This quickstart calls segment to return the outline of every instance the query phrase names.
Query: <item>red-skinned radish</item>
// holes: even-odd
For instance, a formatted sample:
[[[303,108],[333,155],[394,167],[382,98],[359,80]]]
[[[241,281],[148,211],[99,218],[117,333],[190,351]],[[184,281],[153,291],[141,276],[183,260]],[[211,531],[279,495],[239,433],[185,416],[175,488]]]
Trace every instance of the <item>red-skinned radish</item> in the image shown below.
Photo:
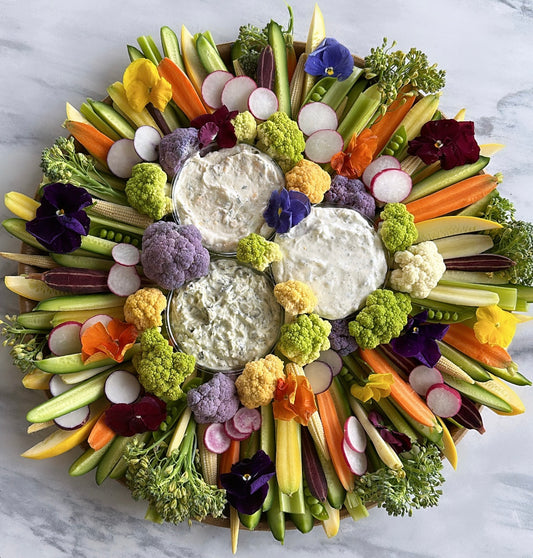
[[[107,157],[107,165],[110,171],[117,177],[126,179],[131,177],[133,166],[143,161],[143,160],[138,154],[135,149],[134,142],[132,139],[122,138],[122,139],[115,141],[109,150]]]
[[[234,77],[230,72],[223,70],[217,70],[207,75],[202,84],[201,92],[204,103],[213,109],[217,109],[221,107],[223,103],[222,102],[221,97],[223,89],[227,82]]]
[[[361,178],[366,187],[369,189],[373,178],[380,172],[387,169],[401,169],[401,164],[398,159],[392,156],[386,155],[382,155],[370,163],[365,169]]]
[[[305,105],[300,109],[297,120],[299,128],[306,136],[310,136],[315,132],[321,130],[336,130],[338,126],[338,119],[335,110],[330,106],[322,102],[313,102]]]
[[[366,473],[368,465],[366,454],[363,452],[359,452],[355,451],[350,447],[344,438],[342,446],[343,453],[347,463],[350,469],[355,475],[360,476]]]
[[[448,418],[457,414],[460,410],[462,401],[459,392],[453,388],[443,383],[441,384],[436,384],[429,388],[426,395],[426,401],[427,405],[432,411],[436,415],[442,418]]]
[[[375,175],[370,184],[370,192],[377,201],[385,203],[390,203],[401,202],[408,197],[412,188],[412,180],[409,174],[399,169],[385,169]]]
[[[161,140],[161,133],[155,128],[147,124],[136,129],[133,140],[135,151],[142,160],[148,162],[153,162],[158,160],[159,154],[159,144]]]
[[[81,351],[81,346],[80,333],[82,325],[80,322],[72,321],[68,321],[60,324],[53,328],[49,334],[48,343],[49,348],[52,353],[57,356],[61,356],[78,353]]]
[[[429,388],[436,384],[443,384],[443,379],[440,371],[435,368],[431,368],[424,365],[419,365],[412,369],[409,375],[409,383],[418,394],[425,397]]]
[[[137,265],[140,261],[140,252],[138,248],[131,244],[127,243],[117,243],[112,249],[112,256],[115,262],[124,266],[133,266]]]
[[[230,111],[236,110],[240,112],[245,112],[248,108],[248,99],[253,90],[257,89],[257,86],[254,80],[247,76],[237,76],[229,80],[224,86],[221,95],[221,101],[228,109]]]
[[[65,383],[62,378],[60,374],[54,374],[50,380],[48,388],[50,392],[50,394],[54,397],[63,393],[71,388],[72,386]]]
[[[270,89],[262,87],[258,87],[251,92],[248,99],[248,109],[255,118],[262,121],[266,120],[279,109],[279,102],[274,92]]]
[[[250,436],[251,432],[245,433],[242,432],[237,429],[232,419],[228,419],[223,425],[225,431],[228,437],[232,440],[241,441],[246,439]]]
[[[54,423],[60,428],[64,430],[75,430],[82,427],[89,419],[90,415],[90,407],[86,405],[54,419]]]
[[[135,402],[138,398],[142,390],[142,386],[135,375],[125,370],[116,370],[109,375],[104,385],[104,391],[107,398],[112,404],[129,404]]]
[[[342,151],[344,143],[342,136],[336,130],[318,130],[309,136],[306,141],[305,153],[308,159],[316,163],[321,164],[329,163],[334,154],[341,152]]]
[[[223,423],[211,423],[205,430],[203,439],[206,449],[216,454],[221,454],[228,450],[231,443],[231,439],[227,434]]]
[[[81,337],[87,329],[100,321],[106,327],[113,318],[106,314],[97,314],[88,319],[82,324],[80,332]]]
[[[244,434],[250,434],[254,431],[258,431],[261,426],[261,413],[256,409],[249,409],[245,407],[241,407],[230,420],[232,420],[233,424],[237,430]]]
[[[330,366],[333,377],[339,374],[342,368],[343,364],[342,358],[337,352],[332,349],[327,349],[329,350],[321,351],[319,356],[318,361],[324,362]]]
[[[135,266],[125,266],[118,263],[115,263],[110,270],[108,276],[108,285],[111,292],[117,296],[126,297],[136,292],[141,287],[141,279],[137,271]]]
[[[365,452],[367,443],[366,433],[363,427],[359,421],[355,416],[351,415],[346,420],[344,424],[344,440],[352,450],[361,453]]]
[[[303,367],[304,372],[310,384],[312,390],[314,394],[319,394],[327,390],[330,386],[333,379],[333,374],[330,365],[325,362],[319,361],[318,360],[308,364]]]

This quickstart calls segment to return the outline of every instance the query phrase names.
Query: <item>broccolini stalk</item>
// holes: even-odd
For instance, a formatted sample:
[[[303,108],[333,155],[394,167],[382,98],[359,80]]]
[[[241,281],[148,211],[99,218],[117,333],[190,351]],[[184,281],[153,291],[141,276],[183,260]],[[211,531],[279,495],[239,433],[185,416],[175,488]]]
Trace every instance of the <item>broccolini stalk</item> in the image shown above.
[[[13,364],[25,373],[29,372],[34,366],[35,361],[43,359],[43,351],[47,344],[47,332],[43,332],[43,330],[27,328],[17,322],[17,316],[11,316],[5,315],[5,321],[0,320],[1,329],[1,333],[4,338],[3,346],[9,346]]]
[[[43,150],[41,157],[41,169],[49,181],[68,183],[84,188],[95,197],[122,205],[128,205],[127,199],[124,193],[115,188],[97,171],[93,159],[85,154],[76,152],[73,138],[58,137],[52,147]]]

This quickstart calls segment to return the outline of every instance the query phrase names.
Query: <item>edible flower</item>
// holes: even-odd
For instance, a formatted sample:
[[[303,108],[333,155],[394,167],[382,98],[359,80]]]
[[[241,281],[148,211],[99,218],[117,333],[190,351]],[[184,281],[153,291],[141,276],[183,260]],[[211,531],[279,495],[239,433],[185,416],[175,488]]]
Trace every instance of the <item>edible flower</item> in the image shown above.
[[[390,396],[391,386],[394,381],[393,375],[389,373],[385,374],[370,374],[364,386],[361,386],[357,384],[353,384],[350,388],[350,393],[356,398],[363,402],[367,402],[371,399],[378,401],[382,398]]]
[[[352,179],[360,177],[363,173],[367,166],[371,163],[377,148],[378,139],[370,129],[365,129],[358,135],[353,135],[345,151],[342,151],[334,155],[331,160],[331,167],[340,175]]]
[[[383,417],[375,411],[369,411],[368,418],[371,423],[378,431],[383,440],[385,440],[393,449],[398,454],[410,450],[412,446],[411,440],[406,434],[393,430],[386,426]]]
[[[311,205],[308,197],[304,194],[295,190],[288,191],[284,188],[280,191],[273,191],[266,209],[263,214],[263,216],[267,224],[281,234],[286,233],[294,226],[304,219],[310,213]]]
[[[172,88],[170,83],[159,75],[156,65],[146,58],[139,58],[130,63],[123,75],[123,83],[127,99],[129,104],[134,111],[141,112],[149,102],[159,110],[163,111],[172,97]]]
[[[105,422],[118,436],[130,436],[148,431],[156,431],[167,416],[166,409],[166,402],[153,395],[145,395],[135,403],[127,404],[122,403],[113,405],[105,411]]]
[[[474,123],[470,121],[457,121],[453,119],[442,119],[440,120],[430,121],[424,124],[418,137],[409,142],[408,153],[417,156],[426,164],[431,164],[439,160],[442,168],[447,170],[464,164],[477,162],[481,150],[474,137]]]
[[[274,418],[281,420],[294,420],[302,425],[306,426],[312,414],[317,410],[313,393],[308,380],[305,376],[296,375],[294,372],[289,372],[284,379],[282,378],[278,379],[276,389],[274,393],[274,400],[272,404]]]
[[[82,362],[88,363],[108,358],[110,358],[117,362],[122,362],[126,351],[133,346],[137,337],[138,333],[134,325],[113,318],[106,326],[101,322],[97,322],[86,330],[81,336],[82,350]]]
[[[442,339],[446,333],[449,327],[448,325],[427,322],[428,311],[426,310],[412,317],[410,317],[400,336],[390,341],[390,345],[395,352],[404,357],[413,357],[417,359],[426,366],[433,367],[437,363],[441,356],[440,350],[436,341]]]
[[[52,183],[44,187],[40,206],[36,209],[36,215],[34,219],[26,223],[26,230],[33,236],[48,250],[55,253],[70,253],[81,246],[81,237],[88,234],[91,220],[83,209],[93,203],[91,195],[83,188],[67,183]]]
[[[252,458],[246,458],[232,465],[231,472],[220,474],[220,482],[222,486],[226,491],[226,497],[231,506],[241,513],[248,514],[252,514],[260,509],[267,495],[269,489],[268,482],[275,474],[275,468],[274,464],[269,457],[263,450],[259,450]]]
[[[336,40],[332,38],[325,38],[314,51],[309,54],[305,64],[305,72],[314,76],[331,77],[335,77],[342,81],[349,77],[352,72],[354,65],[354,61],[349,49],[341,44]]]
[[[202,115],[195,118],[191,121],[191,126],[198,129],[198,139],[201,147],[203,148],[215,143],[221,148],[230,148],[236,145],[237,139],[232,121],[237,115],[239,111],[230,111],[224,104],[213,113]]]
[[[514,336],[516,329],[516,325],[519,319],[510,312],[505,311],[497,305],[492,305],[484,307],[479,307],[476,312],[476,316],[477,320],[473,327],[476,338],[482,343],[487,343],[491,345],[497,345],[504,348],[510,344]]]

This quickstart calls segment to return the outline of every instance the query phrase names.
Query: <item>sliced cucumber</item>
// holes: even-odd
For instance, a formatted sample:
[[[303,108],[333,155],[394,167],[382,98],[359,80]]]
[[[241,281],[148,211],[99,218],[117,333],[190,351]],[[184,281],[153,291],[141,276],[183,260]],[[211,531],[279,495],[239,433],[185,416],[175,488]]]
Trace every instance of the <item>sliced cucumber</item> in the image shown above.
[[[108,259],[89,256],[78,256],[70,254],[59,254],[51,253],[50,255],[55,262],[61,266],[74,268],[98,270],[109,271],[115,262]]]
[[[121,115],[110,105],[103,102],[90,99],[87,100],[91,107],[97,115],[117,133],[123,138],[134,139],[135,130],[125,118]]]
[[[88,101],[83,103],[80,107],[80,111],[83,116],[96,128],[107,136],[114,141],[118,140],[122,137],[102,119],[94,110]]]
[[[179,41],[175,32],[169,26],[163,26],[160,30],[160,37],[164,55],[175,63],[185,73],[185,68],[179,46]]]
[[[116,436],[111,443],[105,454],[98,464],[96,472],[96,482],[100,486],[111,473],[122,457],[127,445],[131,441],[131,437],[121,436]]]
[[[48,330],[52,328],[51,321],[55,314],[56,313],[51,311],[43,312],[37,312],[28,312],[22,313],[17,316],[17,322],[24,327],[30,329]]]
[[[118,243],[91,235],[81,236],[81,249],[85,250],[90,253],[94,253],[104,255],[102,256],[112,257],[112,249]]]
[[[105,293],[98,294],[76,295],[70,295],[55,297],[39,302],[35,308],[36,311],[73,311],[112,308],[122,306],[126,299],[113,294]]]
[[[130,61],[133,61],[140,58],[145,58],[144,54],[136,47],[132,45],[127,45],[128,56],[129,56]]]
[[[452,377],[442,372],[444,381],[446,384],[463,394],[475,402],[476,402],[501,412],[508,413],[512,412],[511,406],[504,400],[485,389],[479,384],[470,384],[461,380]]]
[[[207,72],[211,73],[218,70],[228,71],[227,67],[224,63],[218,51],[204,34],[199,34],[199,35],[196,41],[196,49],[201,62]]]
[[[85,474],[95,468],[103,457],[109,447],[110,443],[100,449],[95,451],[93,448],[89,448],[73,462],[68,471],[70,476],[80,476]]]
[[[290,92],[290,86],[288,77],[287,54],[285,40],[280,25],[273,21],[267,25],[268,33],[268,41],[273,50],[275,65],[274,91],[278,99],[279,105],[279,111],[284,112],[291,117]]]

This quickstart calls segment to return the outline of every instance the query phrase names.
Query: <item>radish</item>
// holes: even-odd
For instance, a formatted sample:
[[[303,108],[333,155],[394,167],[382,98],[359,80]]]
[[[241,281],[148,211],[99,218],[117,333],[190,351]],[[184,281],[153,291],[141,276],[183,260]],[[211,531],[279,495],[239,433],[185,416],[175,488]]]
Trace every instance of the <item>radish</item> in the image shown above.
[[[111,373],[106,380],[104,386],[104,391],[107,398],[111,403],[117,404],[122,403],[129,404],[135,402],[141,393],[142,387],[136,376],[130,372],[123,370],[116,370]]]
[[[201,89],[202,98],[207,105],[211,108],[216,109],[220,108],[223,104],[221,98],[223,88],[228,81],[234,77],[230,72],[222,70],[217,70],[207,75],[202,84]]]
[[[250,434],[254,431],[258,431],[261,426],[261,413],[256,409],[249,409],[245,407],[241,407],[232,418],[233,426],[239,431],[244,434]]]
[[[331,384],[333,377],[332,369],[328,363],[317,360],[304,366],[304,372],[310,384],[312,390],[314,394],[318,394],[327,390]]]
[[[232,440],[242,441],[246,439],[250,436],[251,432],[244,433],[238,430],[235,425],[232,419],[228,419],[223,425],[223,426],[228,437]]]
[[[133,140],[135,151],[142,160],[149,162],[157,161],[159,156],[159,144],[161,140],[161,133],[155,128],[148,125],[143,125],[136,129]]]
[[[319,358],[316,360],[327,363],[331,367],[332,375],[335,376],[341,371],[343,364],[342,358],[338,353],[331,349],[320,352]]]
[[[338,119],[335,110],[330,106],[322,102],[312,102],[305,105],[300,109],[297,120],[299,128],[306,136],[310,136],[315,132],[319,130],[336,130],[338,126]]]
[[[49,334],[48,343],[49,348],[52,353],[57,356],[62,356],[81,352],[81,346],[80,333],[82,325],[80,322],[72,321],[68,321],[60,324],[53,328]]]
[[[205,429],[203,440],[206,449],[216,454],[222,454],[230,447],[231,439],[227,434],[223,423],[212,423]]]
[[[126,179],[131,177],[133,166],[143,161],[136,151],[135,148],[133,139],[122,138],[122,139],[115,141],[111,146],[107,155],[107,164],[110,171],[117,177]]]
[[[380,172],[387,169],[401,169],[401,163],[394,156],[384,155],[377,158],[368,165],[364,171],[362,176],[362,180],[366,187],[370,188],[371,183],[374,176]]]
[[[79,428],[83,426],[88,420],[90,416],[90,409],[88,405],[82,407],[65,414],[54,419],[54,423],[60,428],[64,430],[74,430]]]
[[[306,141],[305,153],[308,159],[319,164],[329,163],[332,157],[343,149],[344,143],[342,136],[336,130],[318,130],[311,134]]]
[[[428,389],[426,396],[426,403],[433,413],[442,418],[448,418],[457,414],[461,407],[462,400],[458,391],[453,388],[442,383],[443,384],[435,384]]]
[[[53,397],[59,395],[64,392],[70,389],[72,386],[64,382],[60,374],[54,374],[50,380],[48,388],[50,392]]]
[[[221,96],[222,105],[226,105],[229,111],[236,110],[240,112],[245,112],[248,108],[248,99],[250,95],[257,87],[257,86],[254,80],[247,76],[238,76],[232,78],[224,85]]]
[[[108,277],[108,286],[111,292],[117,296],[126,297],[136,292],[141,287],[141,279],[135,267],[133,266],[126,266],[116,263],[110,269]]]
[[[113,318],[106,314],[98,314],[93,316],[85,321],[82,325],[80,331],[80,338],[84,334],[86,330],[94,325],[99,322],[100,322],[106,327]]]
[[[380,202],[387,203],[401,202],[410,194],[412,187],[412,180],[409,174],[399,169],[385,169],[375,175],[370,184],[370,191],[374,198]]]
[[[112,249],[112,256],[115,262],[124,266],[134,266],[138,264],[140,260],[140,252],[138,248],[131,244],[127,243],[117,243]]]
[[[443,379],[441,373],[435,368],[431,368],[424,365],[419,365],[411,370],[409,374],[409,382],[412,388],[420,395],[425,397],[429,388],[436,384],[443,384]]]
[[[351,449],[362,454],[366,449],[367,439],[365,431],[359,420],[355,416],[351,415],[346,420],[344,426],[344,439]]]
[[[366,454],[363,452],[354,451],[348,444],[344,438],[342,448],[344,456],[349,467],[352,472],[357,475],[360,476],[366,473],[368,465]]]
[[[248,99],[248,109],[255,118],[259,120],[266,120],[279,109],[279,102],[275,93],[270,89],[262,87],[258,87],[251,92]]]

